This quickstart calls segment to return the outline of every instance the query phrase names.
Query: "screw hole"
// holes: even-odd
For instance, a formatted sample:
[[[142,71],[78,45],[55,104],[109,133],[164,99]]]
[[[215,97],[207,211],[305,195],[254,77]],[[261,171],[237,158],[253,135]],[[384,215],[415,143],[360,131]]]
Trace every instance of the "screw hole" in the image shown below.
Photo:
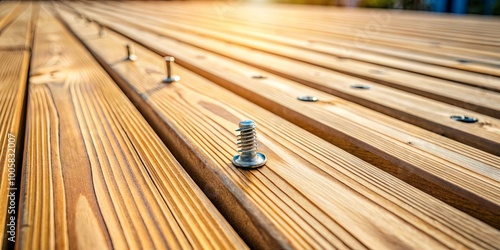
[[[459,59],[456,61],[463,64],[470,63],[470,61],[465,59]]]
[[[385,72],[381,70],[375,69],[373,69],[369,71],[370,73],[375,74],[384,74]]]
[[[351,85],[350,87],[355,89],[359,89],[366,90],[370,89],[371,87],[367,85],[355,84],[357,85]]]
[[[317,102],[319,99],[317,97],[313,96],[301,96],[297,97],[298,100],[308,102]]]
[[[457,121],[463,122],[466,123],[475,123],[479,120],[477,118],[465,116],[463,115],[453,115],[449,117],[451,118],[450,119]]]
[[[253,75],[252,78],[255,79],[267,79],[267,77],[262,75]]]

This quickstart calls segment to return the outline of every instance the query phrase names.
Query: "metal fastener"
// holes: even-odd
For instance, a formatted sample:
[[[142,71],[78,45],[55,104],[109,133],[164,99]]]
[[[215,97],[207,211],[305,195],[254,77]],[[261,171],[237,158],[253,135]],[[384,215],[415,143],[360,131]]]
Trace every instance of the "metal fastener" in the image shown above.
[[[317,97],[313,96],[301,96],[297,97],[298,100],[308,102],[317,102],[319,99]]]
[[[128,43],[127,45],[126,43],[127,53],[127,60],[132,61],[136,61],[137,59],[137,57],[135,53],[134,45],[130,43]]]
[[[169,83],[176,82],[180,80],[180,77],[175,75],[172,75],[172,65],[171,65],[175,60],[175,58],[171,56],[168,56],[164,58],[166,62],[167,70],[167,77],[163,79],[162,83]]]
[[[262,75],[258,75],[257,73],[257,75],[253,75],[252,78],[255,79],[267,79],[267,77]]]
[[[477,118],[465,116],[463,115],[453,115],[449,117],[451,118],[450,119],[466,123],[475,123],[479,120]]]
[[[358,84],[354,84],[356,85],[352,85],[350,86],[351,88],[360,89],[366,90],[371,88],[370,86],[366,85]]]
[[[266,156],[264,154],[257,152],[257,145],[256,126],[253,120],[244,120],[239,123],[239,129],[235,130],[240,132],[237,144],[239,149],[239,154],[233,157],[232,162],[236,167],[251,169],[260,167],[266,164],[267,160]]]

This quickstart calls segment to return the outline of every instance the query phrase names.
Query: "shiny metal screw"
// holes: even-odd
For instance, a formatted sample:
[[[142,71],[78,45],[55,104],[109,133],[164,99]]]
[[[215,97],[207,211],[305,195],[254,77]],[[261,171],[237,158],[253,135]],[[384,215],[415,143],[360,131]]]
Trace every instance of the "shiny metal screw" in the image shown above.
[[[127,51],[127,60],[132,61],[136,61],[137,59],[137,55],[136,57],[135,50],[133,44],[130,43],[126,45]]]
[[[239,149],[240,154],[233,156],[232,163],[237,167],[250,169],[257,168],[266,164],[267,160],[266,156],[264,154],[257,152],[257,145],[256,127],[255,123],[251,120],[244,120],[239,123],[239,129],[235,130],[240,132],[237,144]]]
[[[175,75],[172,75],[172,65],[171,65],[175,60],[175,58],[170,56],[168,56],[164,58],[166,62],[167,68],[167,77],[163,79],[162,83],[170,83],[175,82],[180,80],[180,77]]]

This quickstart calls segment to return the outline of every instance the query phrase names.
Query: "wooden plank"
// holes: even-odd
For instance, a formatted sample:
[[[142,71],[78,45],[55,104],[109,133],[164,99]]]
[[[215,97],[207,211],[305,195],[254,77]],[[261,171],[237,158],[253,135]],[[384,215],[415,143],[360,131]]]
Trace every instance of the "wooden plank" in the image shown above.
[[[17,193],[17,182],[21,179],[17,169],[22,159],[22,146],[23,114],[26,89],[26,79],[28,74],[29,54],[27,51],[0,51],[0,61],[10,63],[0,63],[0,70],[0,145],[2,145],[0,152],[0,225],[4,225],[0,229],[0,248],[6,247],[10,239],[15,241],[16,231],[10,229],[11,225],[16,226],[15,218],[17,218],[16,201],[13,197],[11,202],[10,197],[11,192]],[[12,215],[15,220],[10,220]]]
[[[344,49],[335,49],[330,46],[307,41],[303,43],[291,42],[281,36],[288,34],[281,34],[269,42],[256,39],[247,38],[251,32],[241,28],[238,30],[245,30],[244,35],[232,35],[225,32],[218,32],[211,28],[199,28],[199,23],[204,23],[204,19],[196,21],[196,25],[182,24],[183,18],[172,16],[178,20],[176,23],[161,20],[162,15],[147,15],[146,13],[130,10],[126,16],[140,16],[141,20],[148,19],[154,22],[159,21],[171,30],[173,36],[178,36],[173,30],[188,32],[194,34],[240,45],[287,57],[293,59],[332,69],[343,73],[381,82],[393,86],[399,86],[408,87],[407,81],[413,81],[409,88],[418,88],[420,82],[433,85],[444,81],[421,75],[411,74],[405,71],[414,72],[455,81],[496,91],[500,91],[500,78],[459,70],[413,62],[408,60],[404,61],[396,58],[385,58],[375,55],[370,55],[366,53],[356,53],[348,52]],[[496,66],[486,72],[492,75],[500,75],[500,71]],[[384,75],[370,73],[374,71],[391,71]],[[103,9],[104,6],[98,5],[98,9]],[[322,53],[313,52],[315,49]],[[333,56],[324,55],[325,52]],[[364,64],[361,60],[369,62]],[[284,47],[282,44],[290,45]],[[460,104],[459,101],[453,104]],[[446,96],[447,92],[442,92]]]
[[[394,47],[380,48],[375,46],[375,50],[371,49],[375,45],[365,46],[360,46],[360,42],[349,42],[327,38],[320,39],[305,32],[301,32],[297,34],[297,30],[277,32],[266,26],[260,29],[256,29],[249,23],[238,25],[228,25],[233,19],[225,20],[221,20],[212,14],[196,15],[199,12],[183,7],[181,4],[178,9],[173,10],[169,9],[169,16],[176,19],[175,26],[181,24],[183,29],[187,28],[191,28],[222,32],[225,34],[230,34],[249,37],[309,50],[328,54],[344,58],[348,58],[370,63],[386,66],[408,71],[446,78],[452,73],[462,71],[449,71],[448,67],[463,70],[474,71],[478,73],[500,76],[499,64],[480,64],[474,63],[474,59],[467,60],[467,63],[461,63],[462,58],[436,58],[436,56],[423,56],[418,54],[395,50]],[[147,5],[141,8],[141,14],[150,14],[154,16],[159,17],[163,15],[164,9],[157,6],[151,6]],[[106,3],[116,10],[125,9],[130,14],[137,14],[137,5],[126,5],[110,2]],[[428,63],[436,64],[446,67],[441,67],[434,65],[428,65]],[[293,38],[300,35],[301,39]],[[412,61],[416,59],[422,63]],[[453,32],[447,32],[453,34]]]
[[[377,44],[385,44],[394,47],[401,47],[429,50],[439,53],[446,52],[450,54],[467,54],[471,53],[498,57],[500,53],[481,47],[476,49],[472,48],[466,43],[453,41],[442,41],[443,36],[432,39],[424,39],[413,37],[409,39],[409,35],[389,35],[384,32],[389,29],[389,25],[395,25],[402,23],[401,19],[408,16],[412,16],[411,12],[396,10],[388,10],[344,9],[314,7],[308,12],[314,12],[314,16],[307,18],[300,15],[309,7],[301,5],[292,15],[288,11],[282,12],[288,5],[267,5],[265,9],[258,5],[246,5],[239,3],[218,3],[192,4],[188,3],[180,5],[174,2],[156,4],[158,9],[174,12],[180,9],[186,9],[193,13],[201,12],[229,22],[238,21],[255,26],[264,24],[282,28],[297,28],[297,34],[311,32],[318,34],[328,34],[334,37],[351,39],[352,42],[361,42],[366,45]],[[498,30],[498,23],[496,19],[448,16],[435,17],[433,13],[414,16],[416,20],[405,22],[403,26],[414,23],[421,23],[425,27],[413,28],[411,36],[416,34],[415,30],[423,32],[434,27],[437,22],[442,22],[448,33],[454,33],[454,28],[467,26],[475,34],[474,41],[480,40],[485,34],[476,34],[485,27],[491,27],[487,30],[493,33]],[[332,17],[327,23],[321,23],[315,22],[321,13],[326,13]]]
[[[108,24],[112,27],[119,25],[113,23],[123,23],[136,28],[149,31],[182,43],[174,43],[174,46],[193,48],[190,45],[222,55],[270,72],[277,74],[329,93],[333,94],[383,113],[467,144],[493,154],[500,155],[499,147],[500,143],[499,123],[498,119],[473,112],[396,90],[371,82],[364,81],[360,79],[338,74],[309,64],[281,58],[276,56],[235,45],[207,38],[162,28],[156,24],[160,23],[164,24],[162,20],[148,22],[146,17],[140,20],[122,16],[117,18],[107,18],[115,15],[110,13],[102,14],[95,14],[98,10],[96,12],[86,13],[94,17],[109,20]],[[474,124],[461,124],[449,118],[456,114],[477,117],[481,122]],[[350,87],[354,84],[358,84],[371,86],[370,91],[360,91]],[[389,78],[391,74],[382,74]],[[379,74],[377,71],[371,74]],[[172,53],[177,54],[173,49]]]
[[[0,46],[0,90],[0,143],[3,147],[0,151],[0,226],[0,248],[5,249],[10,246],[14,246],[14,242],[18,239],[16,232],[18,213],[17,207],[18,197],[17,198],[20,176],[20,168],[22,160],[22,153],[24,133],[24,125],[26,86],[30,57],[29,51],[26,50],[26,46],[21,48],[17,47],[13,51],[11,46]],[[31,18],[31,10],[28,4],[6,3],[1,7],[6,9],[5,15],[0,21],[0,45],[12,43],[11,35],[19,35],[18,41],[26,45],[30,45],[31,28],[28,24],[29,20],[23,23],[17,22],[9,23],[21,13],[24,13],[22,19]],[[23,29],[19,34],[15,29]]]
[[[64,18],[78,35],[88,46],[144,114],[181,161],[195,179],[229,217],[241,212],[252,218],[252,223],[258,225],[259,232],[269,237],[264,239],[265,245],[260,241],[251,246],[258,248],[277,246],[295,248],[372,248],[445,247],[455,247],[473,238],[495,242],[499,232],[417,190],[371,165],[362,161],[288,122],[181,67],[175,67],[176,73],[182,77],[180,82],[168,85],[161,83],[164,62],[162,57],[136,45],[137,54],[141,57],[137,62],[126,61],[124,51],[115,49],[129,40],[120,38],[110,31],[106,38],[96,39],[96,26],[92,25],[86,30],[83,25],[72,22],[72,14],[63,14]],[[237,169],[231,165],[230,160],[235,152],[235,139],[234,130],[240,120],[251,117],[258,125],[260,150],[269,156],[267,166],[251,171]],[[237,227],[241,220],[236,218],[232,224],[242,232],[250,225]],[[213,195],[214,190],[228,190],[228,196]],[[466,232],[471,222],[483,229]],[[250,241],[256,240],[244,233],[240,233]],[[481,247],[488,248],[490,243],[480,243]],[[453,213],[439,216],[435,213]],[[445,233],[458,233],[457,237]],[[442,229],[434,231],[438,226]]]
[[[198,49],[189,49],[175,41],[123,25],[99,19],[103,24],[112,26],[159,53],[175,55],[178,62],[230,90],[297,124],[375,165],[469,213],[498,227],[500,222],[496,219],[500,202],[499,196],[489,191],[497,188],[500,178],[498,174],[499,158],[410,125],[358,106],[341,99],[267,73],[268,80],[251,79],[259,70]],[[115,53],[114,61],[118,61],[124,50],[115,44],[126,44],[124,40],[110,43],[105,39],[97,39],[97,27],[71,23],[74,31],[91,44],[96,44],[93,48],[96,52],[107,53]],[[296,97],[305,94],[315,95],[322,101],[315,105],[298,102]],[[140,93],[147,92],[158,85],[134,86]],[[144,72],[159,71],[147,67]],[[472,182],[463,183],[464,178]]]
[[[17,16],[21,11],[23,7],[19,4],[17,3],[7,2],[9,3],[4,3],[2,6],[2,11],[0,15],[0,31],[2,31],[11,21],[17,17]]]
[[[22,10],[21,14],[4,30],[0,34],[0,50],[17,50],[21,49],[24,50],[30,48],[32,31],[33,24],[32,23],[34,13],[35,15],[35,10],[30,3],[25,3]]]
[[[247,247],[178,163],[137,110],[81,44],[65,30],[63,26],[45,11],[38,23],[34,49],[29,91],[27,125],[20,209],[20,249],[80,248],[85,249],[142,249],[246,249]]]

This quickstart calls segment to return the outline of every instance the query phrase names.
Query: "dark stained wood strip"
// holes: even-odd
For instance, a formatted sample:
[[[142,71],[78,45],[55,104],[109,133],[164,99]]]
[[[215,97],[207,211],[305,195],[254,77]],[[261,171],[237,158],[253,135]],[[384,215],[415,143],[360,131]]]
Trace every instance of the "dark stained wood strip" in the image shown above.
[[[73,30],[84,41],[148,119],[195,179],[218,205],[226,216],[231,217],[241,212],[251,217],[254,224],[267,236],[265,240],[283,247],[308,248],[336,247],[341,248],[402,248],[414,246],[454,247],[476,237],[481,240],[480,247],[493,247],[483,241],[496,240],[486,235],[478,236],[485,231],[462,232],[469,223],[485,226],[488,232],[496,235],[497,231],[423,193],[373,166],[362,161],[288,122],[181,67],[176,67],[176,74],[183,76],[180,82],[168,85],[162,84],[164,62],[160,56],[136,46],[140,58],[137,62],[123,61],[126,52],[118,49],[130,40],[117,37],[112,31],[106,38],[96,39],[96,25],[85,26],[72,22],[74,15],[63,12],[63,17]],[[240,170],[231,165],[230,160],[235,151],[235,128],[239,120],[252,117],[258,124],[260,150],[268,155],[269,161],[265,167],[251,171]],[[239,218],[231,221],[241,233],[250,225],[242,226]],[[229,190],[228,196],[218,195],[224,189]],[[428,220],[429,215],[434,223],[422,227]],[[462,217],[454,223],[448,223],[457,216]],[[426,238],[432,230],[432,239]],[[456,234],[457,238],[444,232]],[[411,236],[404,233],[412,231]]]
[[[20,210],[20,249],[80,248],[87,249],[168,249],[247,249],[245,244],[186,173],[140,114],[84,47],[56,20],[45,11],[38,22],[32,63],[28,103],[27,125]]]

